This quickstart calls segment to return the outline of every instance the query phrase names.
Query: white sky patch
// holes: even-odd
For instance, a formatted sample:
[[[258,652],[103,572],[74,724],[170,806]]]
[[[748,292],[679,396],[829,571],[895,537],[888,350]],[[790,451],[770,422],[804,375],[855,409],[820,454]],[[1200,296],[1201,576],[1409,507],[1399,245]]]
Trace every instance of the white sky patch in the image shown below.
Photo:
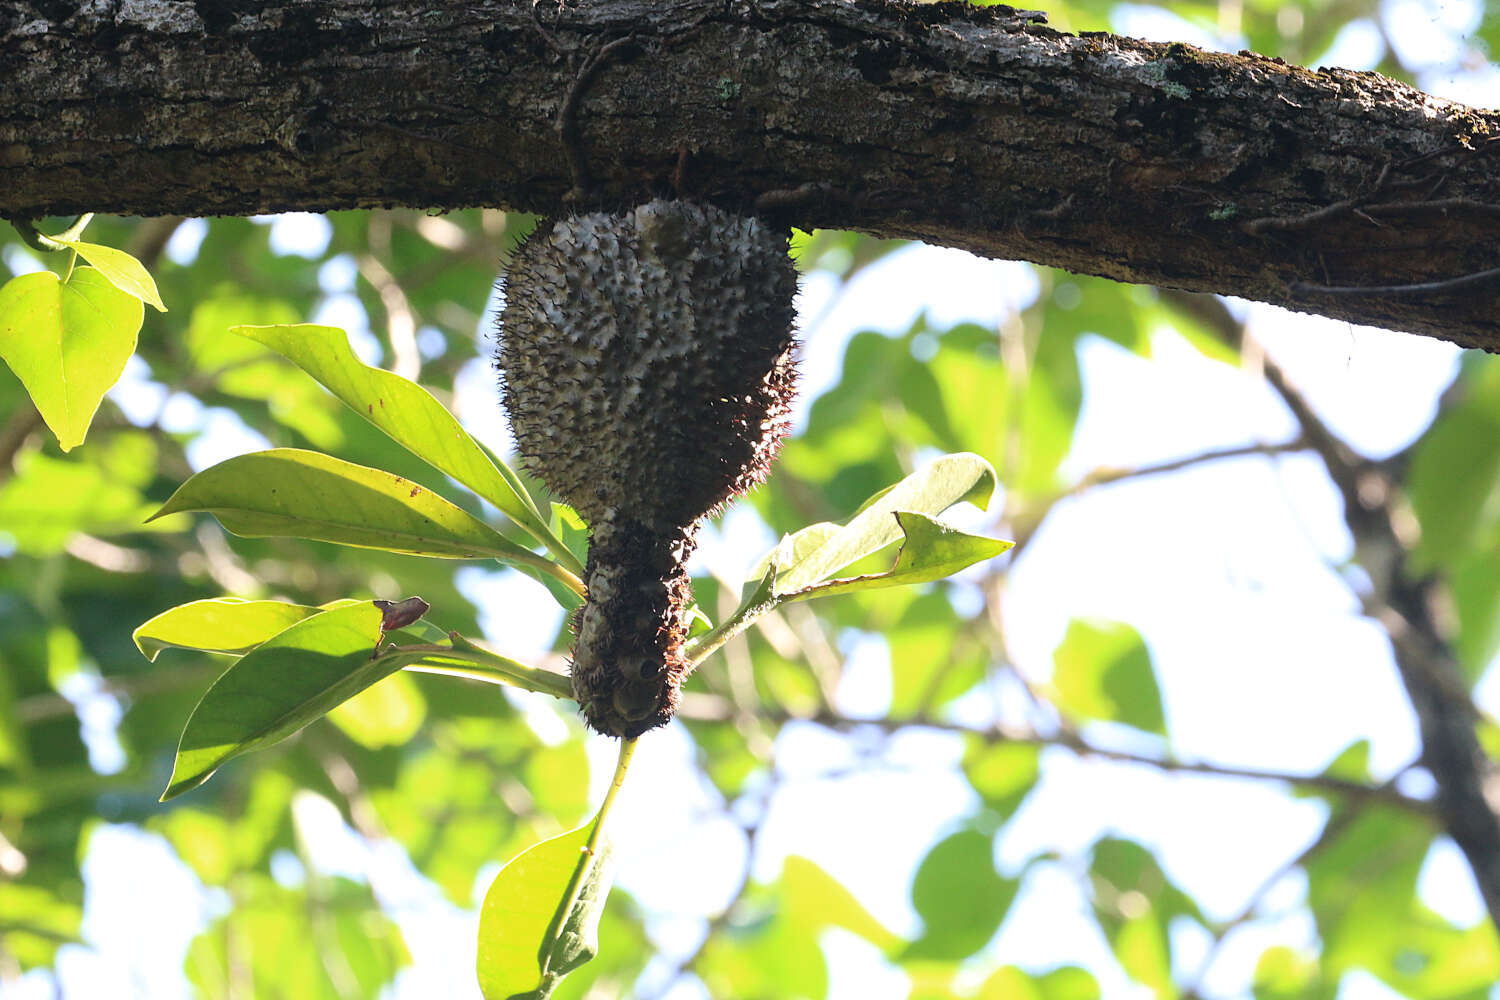
[[[184,221],[174,230],[165,247],[165,253],[168,259],[180,266],[189,266],[196,260],[208,230],[207,221],[201,218],[192,218]]]
[[[194,471],[199,471],[234,457],[271,448],[272,444],[266,437],[247,425],[240,417],[231,410],[216,407],[203,409],[199,424],[202,432],[185,447],[187,459]]]
[[[320,257],[325,253],[332,237],[332,225],[324,216],[310,213],[288,213],[272,216],[254,216],[251,221],[271,226],[269,240],[272,251],[278,255],[294,255],[312,259]]]
[[[1385,39],[1378,24],[1369,18],[1361,18],[1349,22],[1337,32],[1327,51],[1315,61],[1317,65],[1338,67],[1359,71],[1373,70],[1384,56],[1386,51]]]

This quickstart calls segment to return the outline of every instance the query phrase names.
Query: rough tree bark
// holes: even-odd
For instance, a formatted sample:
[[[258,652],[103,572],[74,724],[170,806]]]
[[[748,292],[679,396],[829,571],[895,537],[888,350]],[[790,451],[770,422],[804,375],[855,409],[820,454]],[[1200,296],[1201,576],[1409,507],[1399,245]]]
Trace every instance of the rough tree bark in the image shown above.
[[[560,105],[578,96],[578,134],[591,179],[582,204],[622,204],[671,187],[731,206],[778,206],[787,222],[914,238],[1131,281],[1234,295],[1500,350],[1499,284],[1500,116],[1434,98],[1374,74],[1299,68],[1251,54],[1232,56],[1097,34],[1067,36],[1014,9],[847,0],[575,0],[559,10],[551,1],[507,0],[435,5],[387,0],[308,0],[281,4],[32,0],[0,6],[0,217],[27,218],[84,211],[201,215],[405,205],[435,208],[487,205],[556,213],[573,183],[554,125]],[[609,44],[579,90],[581,68]]]

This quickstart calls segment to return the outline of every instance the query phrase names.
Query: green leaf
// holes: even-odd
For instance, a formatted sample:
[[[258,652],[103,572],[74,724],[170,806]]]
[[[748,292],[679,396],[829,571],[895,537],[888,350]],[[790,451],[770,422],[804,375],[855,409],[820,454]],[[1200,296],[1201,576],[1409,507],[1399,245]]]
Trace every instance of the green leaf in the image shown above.
[[[427,710],[426,703],[412,675],[402,670],[386,678],[383,682],[370,687],[332,709],[328,714],[328,719],[355,742],[370,749],[404,745],[416,735],[426,718]]]
[[[304,370],[333,394],[405,448],[485,498],[545,545],[574,573],[582,573],[582,566],[546,525],[516,475],[502,462],[494,461],[429,391],[394,373],[364,365],[350,349],[344,330],[316,325],[237,327],[231,331],[270,347]]]
[[[1029,973],[1015,966],[1003,966],[985,980],[972,1000],[1098,1000],[1102,993],[1093,975],[1084,969],[1074,966],[1063,966],[1044,973]]]
[[[1165,737],[1166,731],[1160,692],[1147,648],[1135,629],[1120,623],[1074,620],[1054,654],[1054,685],[1057,691],[1059,708],[1076,719],[1120,722]]]
[[[477,970],[481,990],[486,1000],[542,1000],[550,995],[565,974],[590,960],[597,952],[598,925],[611,884],[608,841],[595,858],[585,852],[593,821],[577,829],[535,845],[514,858],[501,870],[487,892],[480,914]],[[580,878],[583,886],[568,914],[559,913]]]
[[[936,516],[960,501],[968,501],[982,508],[986,507],[997,483],[995,471],[985,459],[970,453],[959,453],[941,458],[902,480],[866,506],[840,530],[831,534],[805,554],[797,551],[795,562],[781,565],[775,587],[778,596],[805,590],[843,568],[897,540],[903,532],[902,524],[890,515],[898,511]]]
[[[1500,516],[1500,387],[1493,378],[1480,378],[1472,388],[1472,396],[1438,418],[1415,447],[1408,483],[1409,496],[1423,531],[1413,551],[1413,572],[1424,573],[1459,560],[1473,548],[1490,548]]]
[[[139,626],[132,635],[138,649],[151,662],[163,649],[178,648],[226,653],[245,653],[298,622],[327,609],[276,601],[249,601],[231,597],[195,601],[169,609]]]
[[[193,711],[182,733],[170,782],[162,797],[163,802],[201,785],[226,761],[284,740],[341,703],[421,656],[413,653],[372,657],[383,613],[369,601],[320,613],[294,624],[244,655],[213,683]]]
[[[911,890],[913,906],[924,921],[924,933],[901,954],[902,961],[921,960],[955,961],[976,953],[988,943],[1000,926],[1018,890],[1017,881],[1003,878],[994,870],[992,838],[974,829],[956,832],[933,847],[918,867]]]
[[[192,509],[212,512],[231,533],[247,537],[274,536],[302,537],[358,547],[446,558],[493,558],[532,565],[551,563],[510,541],[447,500],[402,477],[301,449],[275,449],[231,458],[189,478],[152,518]]]
[[[1013,547],[1013,542],[969,534],[949,527],[923,514],[907,511],[896,511],[893,518],[905,538],[894,566],[887,572],[838,579],[793,590],[787,589],[779,578],[775,591],[784,601],[801,600],[838,594],[928,582],[945,578],[973,564],[998,555]]]
[[[102,459],[109,453],[131,451],[117,447],[123,435],[118,433],[90,448],[85,460],[55,457],[39,450],[24,452],[15,460],[16,475],[0,486],[0,521],[20,551],[44,556],[64,550],[69,539],[79,532],[105,536],[127,532],[139,532],[141,523],[154,509],[135,485],[117,474]],[[154,470],[154,452],[148,452],[146,469]]]
[[[118,379],[135,347],[143,316],[141,301],[116,289],[97,269],[78,268],[66,284],[50,270],[19,276],[0,287],[0,357],[22,381],[35,406],[66,452],[82,442],[104,394]]]
[[[8,955],[24,969],[49,966],[54,962],[58,946],[67,943],[80,943],[81,907],[44,887],[17,883],[8,879],[0,879],[0,929]]]
[[[1176,995],[1172,988],[1170,948],[1165,929],[1159,920],[1148,913],[1126,919],[1113,938],[1111,944],[1120,964],[1133,979],[1149,988],[1158,1000],[1165,1000]]]
[[[961,763],[966,777],[988,807],[1008,817],[1013,815],[1021,802],[1034,786],[1039,776],[1039,749],[1036,745],[1012,742],[990,742],[973,736]]]
[[[827,927],[839,927],[858,935],[883,951],[889,951],[899,943],[900,939],[872,916],[847,888],[810,860],[793,855],[785,858],[781,879],[785,903],[785,916],[794,925],[805,930],[810,937]]]
[[[54,240],[75,251],[92,265],[114,287],[162,312],[168,311],[159,295],[155,282],[145,267],[129,253],[112,247],[78,241]]]

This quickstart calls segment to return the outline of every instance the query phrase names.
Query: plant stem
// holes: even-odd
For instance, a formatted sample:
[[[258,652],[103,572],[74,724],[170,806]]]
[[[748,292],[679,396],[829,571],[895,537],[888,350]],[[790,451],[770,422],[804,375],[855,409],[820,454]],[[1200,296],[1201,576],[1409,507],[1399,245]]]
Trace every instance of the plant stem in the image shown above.
[[[557,580],[579,597],[586,597],[586,586],[580,577],[568,567],[538,554],[525,550],[518,552],[497,548],[488,550],[493,557],[502,562],[520,566],[528,566]],[[550,550],[556,547],[566,551],[560,540],[553,539],[549,532],[542,540]],[[573,563],[578,561],[569,552],[566,557]]]
[[[546,935],[545,941],[555,942],[560,935],[577,903],[592,868],[598,861],[607,818],[622,786],[637,743],[637,738],[622,739],[613,778],[596,816],[588,838],[581,852],[581,857]],[[551,945],[544,950],[541,965],[541,973],[545,981],[549,970]]]
[[[397,656],[411,661],[404,664],[404,669],[469,678],[495,684],[504,684],[564,699],[574,698],[571,680],[565,675],[512,660],[477,645],[455,632],[449,635],[451,646],[436,644],[392,645],[382,652],[381,656]]]
[[[47,253],[62,251],[69,248],[59,241],[76,241],[93,217],[93,213],[86,213],[79,216],[61,233],[54,237],[39,232],[31,222],[24,220],[10,220],[12,225],[24,243],[36,251]]]

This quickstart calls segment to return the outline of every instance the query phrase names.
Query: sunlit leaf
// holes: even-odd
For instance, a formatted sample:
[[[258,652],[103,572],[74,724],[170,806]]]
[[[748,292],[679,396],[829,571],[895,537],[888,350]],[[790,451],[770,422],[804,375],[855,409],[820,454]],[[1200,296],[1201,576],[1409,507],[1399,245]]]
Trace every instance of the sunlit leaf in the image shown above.
[[[1149,652],[1139,634],[1130,626],[1113,622],[1073,621],[1054,654],[1054,685],[1057,691],[1059,707],[1076,719],[1119,722],[1159,735],[1166,735],[1161,696]]]
[[[59,945],[79,941],[82,911],[77,902],[66,900],[43,886],[20,884],[0,878],[0,931],[8,954],[24,968],[51,965]]]
[[[230,458],[189,478],[154,516],[183,511],[210,511],[231,533],[244,536],[294,536],[366,548],[446,558],[495,558],[534,565],[541,560],[447,500],[402,477],[342,461],[319,453],[294,449],[276,449]]]
[[[1036,782],[1040,772],[1038,746],[1014,742],[987,742],[974,737],[963,760],[963,771],[973,787],[984,800],[987,806],[1007,816],[1011,815]]]
[[[960,501],[969,501],[982,508],[987,505],[997,482],[993,468],[979,455],[961,453],[940,458],[903,480],[853,518],[840,530],[833,533],[794,563],[781,565],[775,586],[778,596],[803,591],[843,568],[897,540],[902,534],[902,525],[893,515],[897,511],[936,516]]]
[[[812,933],[827,927],[838,927],[858,935],[885,952],[894,948],[901,940],[872,916],[847,888],[810,860],[794,855],[786,858],[781,875],[782,890],[786,901],[786,914],[792,922]]]
[[[135,346],[144,311],[140,300],[119,290],[94,268],[79,267],[65,284],[54,272],[40,271],[14,278],[0,288],[0,357],[21,380],[37,409],[65,452],[82,442],[105,392],[117,381]]]
[[[355,356],[342,329],[308,324],[295,326],[235,327],[234,332],[259,342],[286,356],[362,416],[408,450],[482,496],[540,540],[549,542],[554,539],[517,477],[503,462],[492,461],[488,454],[426,389],[392,372],[367,366]],[[567,550],[558,545],[558,555],[567,558]],[[576,573],[582,566],[569,566]]]
[[[977,952],[995,935],[1017,892],[1018,882],[1000,877],[993,865],[993,839],[977,830],[962,830],[935,844],[918,867],[911,890],[913,906],[924,922],[923,934],[902,953],[902,960],[958,960]]]
[[[251,601],[230,597],[195,601],[169,609],[140,625],[132,634],[137,647],[147,659],[153,661],[163,649],[178,648],[229,653],[243,653],[257,646],[299,621],[328,609],[277,601]]]
[[[969,534],[949,527],[923,514],[907,511],[899,511],[889,515],[904,535],[904,541],[894,566],[887,572],[837,579],[793,589],[786,586],[784,577],[778,577],[776,593],[785,600],[796,600],[927,582],[946,578],[973,564],[998,555],[1012,548],[1012,542]],[[865,532],[879,532],[878,526],[868,522],[861,526]]]
[[[73,249],[117,289],[163,312],[167,311],[154,281],[144,265],[129,253],[112,247],[79,241],[54,240],[63,245]]]
[[[507,863],[490,886],[481,909],[477,965],[480,988],[486,1000],[510,1000],[514,997],[541,1000],[550,995],[565,974],[590,960],[597,951],[598,926],[611,883],[608,845],[592,857],[585,850],[593,822],[570,832],[535,845]],[[576,879],[582,879],[580,891],[566,914],[558,912],[567,902]]]
[[[359,745],[372,749],[404,745],[419,732],[426,717],[426,704],[411,673],[397,672],[338,705],[328,713],[329,720]]]
[[[1099,1000],[1101,991],[1097,981],[1090,972],[1075,966],[1065,966],[1042,973],[1027,972],[1015,966],[1004,966],[993,973],[981,986],[973,1000]]]
[[[223,997],[241,989],[253,997],[296,997],[300,1000],[340,1000],[351,997],[377,997],[388,991],[390,981],[411,958],[396,923],[381,910],[369,885],[311,872],[312,885],[305,887],[284,887],[263,872],[239,872],[234,880],[235,909],[207,927],[190,945],[182,968],[200,996]]]
[[[1170,948],[1163,925],[1148,913],[1127,918],[1114,936],[1112,943],[1116,957],[1131,978],[1148,987],[1159,1000],[1165,1000],[1176,995],[1172,988]]]
[[[164,801],[199,786],[229,759],[276,744],[327,713],[330,709],[411,662],[417,655],[372,657],[382,614],[371,602],[362,603],[320,613],[290,626],[241,657],[213,683],[194,710],[183,731]]]
[[[61,551],[71,537],[82,530],[99,536],[140,531],[142,522],[153,510],[136,485],[119,477],[99,459],[112,441],[93,444],[80,462],[73,457],[59,458],[37,450],[17,456],[16,475],[0,485],[0,524],[21,551],[45,555]]]

